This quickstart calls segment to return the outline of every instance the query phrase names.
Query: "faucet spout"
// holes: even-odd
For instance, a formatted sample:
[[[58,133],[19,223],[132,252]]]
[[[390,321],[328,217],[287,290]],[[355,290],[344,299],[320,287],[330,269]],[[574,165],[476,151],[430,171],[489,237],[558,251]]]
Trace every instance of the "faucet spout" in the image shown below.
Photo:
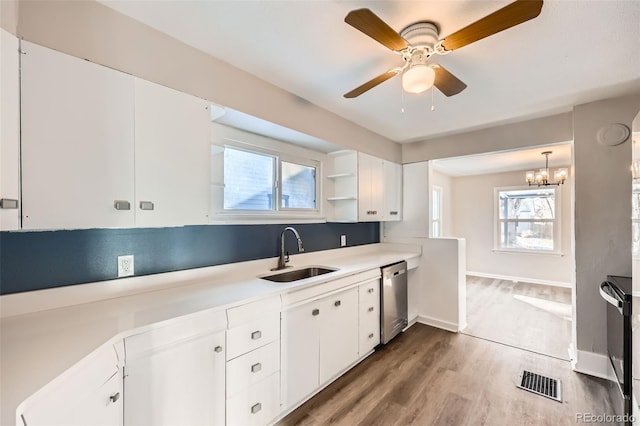
[[[286,268],[286,264],[289,260],[288,253],[285,257],[284,240],[286,231],[291,231],[297,239],[298,248],[299,252],[304,252],[304,249],[301,237],[295,228],[291,227],[285,227],[281,234],[280,239],[280,253],[277,266],[276,268],[272,268],[272,270],[280,270]]]

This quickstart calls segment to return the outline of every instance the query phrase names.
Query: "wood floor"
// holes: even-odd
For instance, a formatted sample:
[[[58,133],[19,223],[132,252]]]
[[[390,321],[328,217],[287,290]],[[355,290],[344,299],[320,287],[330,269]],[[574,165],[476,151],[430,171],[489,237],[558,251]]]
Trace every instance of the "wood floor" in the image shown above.
[[[613,413],[608,404],[606,381],[572,372],[569,362],[533,353],[466,335],[452,333],[419,324],[415,324],[387,345],[383,347],[282,420],[279,425],[493,425],[576,425],[576,413]],[[521,368],[562,380],[564,402],[560,403],[514,387]]]
[[[569,359],[568,350],[571,339],[571,289],[551,286],[486,278],[467,276],[467,326],[462,333],[483,338],[567,360]]]

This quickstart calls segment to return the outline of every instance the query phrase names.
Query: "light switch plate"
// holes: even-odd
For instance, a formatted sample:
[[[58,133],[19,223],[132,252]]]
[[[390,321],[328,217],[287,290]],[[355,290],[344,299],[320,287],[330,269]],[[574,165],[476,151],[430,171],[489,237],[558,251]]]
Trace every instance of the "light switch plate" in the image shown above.
[[[345,247],[347,244],[346,235],[341,235],[340,240],[340,245],[341,247]]]

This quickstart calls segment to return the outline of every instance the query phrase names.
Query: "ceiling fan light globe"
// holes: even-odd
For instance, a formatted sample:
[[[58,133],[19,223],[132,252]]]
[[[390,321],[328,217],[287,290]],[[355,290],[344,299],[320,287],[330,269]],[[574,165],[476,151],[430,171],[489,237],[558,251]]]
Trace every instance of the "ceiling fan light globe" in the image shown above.
[[[404,91],[408,93],[421,93],[427,90],[433,86],[435,78],[435,72],[430,66],[420,64],[419,65],[415,65],[405,71],[402,77],[402,86]]]

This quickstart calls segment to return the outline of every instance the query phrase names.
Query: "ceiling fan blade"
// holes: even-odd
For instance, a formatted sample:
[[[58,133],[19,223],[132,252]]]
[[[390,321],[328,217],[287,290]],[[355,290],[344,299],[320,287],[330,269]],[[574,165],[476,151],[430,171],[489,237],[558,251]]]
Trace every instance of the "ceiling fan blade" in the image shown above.
[[[392,50],[399,51],[408,47],[408,42],[369,9],[364,8],[350,11],[345,18],[345,22],[372,38]]]
[[[434,85],[444,94],[448,97],[455,95],[459,93],[465,89],[467,85],[443,67],[439,65],[435,65],[431,67],[435,70],[435,78]]]
[[[388,71],[376,77],[365,83],[353,90],[343,95],[346,98],[354,98],[362,94],[376,86],[393,77],[397,75],[401,71],[396,69]]]
[[[445,38],[441,44],[448,52],[465,46],[479,40],[537,17],[540,13],[543,4],[543,0],[518,0],[503,8],[477,21],[454,33]]]

